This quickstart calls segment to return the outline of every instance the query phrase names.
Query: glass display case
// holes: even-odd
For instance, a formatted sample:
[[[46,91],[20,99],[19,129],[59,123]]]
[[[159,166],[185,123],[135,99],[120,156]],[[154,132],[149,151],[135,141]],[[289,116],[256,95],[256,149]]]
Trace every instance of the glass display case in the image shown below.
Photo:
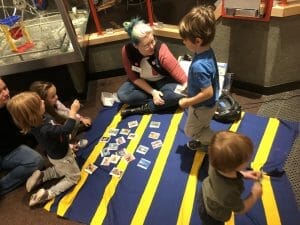
[[[59,65],[79,62],[84,60],[85,51],[87,43],[86,29],[90,12],[89,7],[88,0],[0,0],[0,75],[5,75]]]

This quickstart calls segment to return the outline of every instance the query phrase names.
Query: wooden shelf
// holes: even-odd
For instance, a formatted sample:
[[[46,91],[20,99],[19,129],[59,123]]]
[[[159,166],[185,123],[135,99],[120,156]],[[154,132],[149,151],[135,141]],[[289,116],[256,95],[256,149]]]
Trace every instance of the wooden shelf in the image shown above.
[[[246,11],[249,9],[246,9],[232,8],[232,13],[233,15],[228,14],[225,8],[225,1],[227,0],[222,0],[222,17],[226,18],[235,19],[247,20],[260,21],[264,21],[266,22],[270,20],[273,3],[273,0],[260,0],[263,1],[265,5],[264,14],[262,17],[256,16],[258,15],[248,16],[240,16],[235,14],[239,11],[237,10],[242,10]],[[255,12],[254,8],[251,12]],[[259,10],[259,9],[260,8],[256,9]],[[258,11],[257,12],[258,14]]]
[[[285,17],[295,15],[299,15],[300,13],[300,0],[296,0],[292,1],[288,1],[287,4],[288,5],[283,6],[279,4],[273,6],[271,14],[272,17]]]

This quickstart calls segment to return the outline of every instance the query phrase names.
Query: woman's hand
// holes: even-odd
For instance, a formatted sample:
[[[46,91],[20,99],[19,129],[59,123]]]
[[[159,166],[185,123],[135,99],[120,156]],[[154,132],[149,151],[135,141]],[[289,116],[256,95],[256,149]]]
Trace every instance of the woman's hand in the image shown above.
[[[165,101],[161,98],[163,95],[163,93],[162,92],[155,89],[153,89],[151,93],[153,97],[153,101],[155,105],[164,105],[165,103]]]

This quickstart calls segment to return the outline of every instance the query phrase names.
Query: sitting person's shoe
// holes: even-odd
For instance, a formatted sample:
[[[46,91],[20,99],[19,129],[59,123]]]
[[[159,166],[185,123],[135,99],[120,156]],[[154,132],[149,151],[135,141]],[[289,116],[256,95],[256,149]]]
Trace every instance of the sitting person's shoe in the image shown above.
[[[205,152],[209,151],[208,150],[208,145],[205,145],[200,142],[201,141],[196,140],[192,140],[187,143],[187,147],[191,150],[195,151],[197,150]]]
[[[152,113],[152,111],[149,106],[148,104],[143,104],[145,105],[142,105],[138,107],[131,108],[131,107],[121,110],[121,117],[124,118],[125,118],[131,115],[135,115],[140,114],[138,115],[148,114]]]
[[[49,191],[42,188],[43,189],[38,190],[35,194],[32,195],[30,199],[29,204],[30,207],[40,204],[44,203],[48,200],[49,200],[55,196],[50,195]]]
[[[42,183],[43,183],[43,172],[39,171],[41,170],[38,170],[34,171],[32,175],[27,179],[26,186],[26,190],[29,192]]]

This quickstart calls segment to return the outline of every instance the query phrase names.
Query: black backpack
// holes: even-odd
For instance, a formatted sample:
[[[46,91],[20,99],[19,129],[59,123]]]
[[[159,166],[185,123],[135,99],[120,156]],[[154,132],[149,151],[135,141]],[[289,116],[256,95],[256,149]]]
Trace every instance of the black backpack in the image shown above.
[[[213,119],[219,122],[226,123],[232,123],[236,121],[240,120],[241,116],[241,107],[240,105],[231,95],[227,94],[222,94],[219,98],[218,103],[217,101],[217,106]]]

